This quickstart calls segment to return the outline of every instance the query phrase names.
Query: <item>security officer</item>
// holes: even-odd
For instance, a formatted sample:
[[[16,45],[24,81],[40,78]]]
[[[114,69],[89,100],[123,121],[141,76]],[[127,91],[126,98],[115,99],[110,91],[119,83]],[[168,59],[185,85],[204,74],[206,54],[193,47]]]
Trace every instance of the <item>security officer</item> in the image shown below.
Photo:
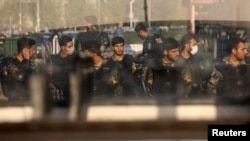
[[[48,65],[52,68],[50,80],[50,90],[53,99],[56,106],[68,106],[70,99],[69,76],[69,74],[75,70],[75,63],[76,57],[74,54],[74,50],[73,41],[71,37],[64,35],[59,38],[60,51],[58,54],[52,55],[51,56],[51,61],[52,62],[48,61]]]
[[[111,80],[114,85],[115,85],[114,94],[115,97],[123,98],[126,97],[134,97],[136,96],[135,92],[135,88],[136,86],[134,82],[134,78],[133,74],[136,70],[135,64],[132,56],[128,55],[124,55],[124,43],[125,43],[123,38],[116,36],[118,37],[113,37],[112,42],[113,51],[114,51],[113,55],[109,58],[107,60],[107,64],[106,62],[105,67],[112,68],[111,73]]]
[[[30,60],[35,53],[35,44],[36,44],[35,40],[23,37],[17,40],[17,54],[12,57],[6,57],[1,60],[0,69],[1,82],[4,95],[8,98],[8,101],[13,102],[26,102],[29,100],[30,96],[28,90],[29,83],[28,80],[30,75],[34,72],[35,72],[35,69]]]
[[[101,46],[97,41],[93,40],[86,42],[86,45],[83,51],[80,52],[80,57],[84,57],[89,56],[92,58],[93,66],[93,72],[88,74],[89,80],[88,84],[91,88],[91,90],[89,90],[90,94],[89,96],[95,98],[112,98],[114,95],[114,88],[116,87],[118,80],[115,80],[115,77],[113,76],[112,75],[113,68],[112,68],[107,65],[106,64],[107,60],[103,58],[103,57],[100,50]]]
[[[158,67],[157,66],[158,60],[162,58],[162,49],[163,39],[160,35],[156,34],[152,35],[151,34],[146,25],[142,23],[138,23],[135,27],[135,32],[137,33],[138,37],[145,41],[143,41],[143,50],[141,55],[140,53],[137,57],[136,55],[136,64],[141,64],[142,66],[142,68],[141,69],[137,69],[139,73],[137,73],[140,79],[142,85],[143,91],[143,93],[150,97],[153,96],[152,89],[153,79],[152,68]]]
[[[88,16],[86,16],[85,19],[87,23],[87,30],[86,32],[82,32],[78,33],[78,34],[74,42],[74,46],[75,46],[77,52],[81,51],[85,46],[87,41],[95,40],[99,42],[100,45],[101,43],[101,51],[103,51],[110,46],[110,40],[107,33],[103,32],[101,32],[97,31],[97,26],[96,28],[97,21],[96,17],[92,15]]]
[[[217,95],[219,96],[231,98],[236,101],[236,100],[241,98],[245,99],[246,97],[250,98],[250,87],[249,89],[250,81],[250,68],[249,64],[246,64],[246,59],[248,51],[247,50],[246,41],[243,39],[239,37],[234,37],[229,40],[227,51],[229,55],[225,56],[222,60],[218,60],[214,61],[216,69],[220,72],[222,76],[223,77],[219,79],[217,86]]]
[[[180,56],[176,61],[176,65],[180,68],[182,69],[181,72],[182,77],[186,84],[184,85],[180,85],[179,88],[184,97],[201,97],[205,96],[207,90],[207,86],[211,77],[212,72],[212,68],[209,61],[208,63],[203,56],[198,52],[199,48],[197,44],[197,40],[195,35],[191,33],[184,34],[181,40],[181,49]]]
[[[145,61],[146,65],[150,67],[154,66],[155,62],[154,61],[162,57],[162,42],[163,44],[162,38],[159,34],[153,35],[152,36],[148,29],[146,25],[142,23],[138,23],[135,27],[135,31],[139,37],[143,40],[143,49],[142,54],[141,54],[137,57],[145,57],[143,58],[148,60],[147,61]]]
[[[157,61],[156,67],[152,68],[153,72],[153,91],[154,95],[158,97],[167,96],[173,96],[171,97],[177,96],[178,85],[180,85],[180,83],[178,82],[180,79],[180,70],[176,67],[175,62],[179,56],[180,54],[178,41],[173,38],[168,38],[164,40],[163,41],[163,57]]]

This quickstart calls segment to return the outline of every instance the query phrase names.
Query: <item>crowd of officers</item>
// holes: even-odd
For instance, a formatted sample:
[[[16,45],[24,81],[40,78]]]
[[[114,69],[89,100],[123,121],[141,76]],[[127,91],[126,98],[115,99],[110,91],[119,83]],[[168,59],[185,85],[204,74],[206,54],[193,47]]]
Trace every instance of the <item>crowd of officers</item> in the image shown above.
[[[97,36],[103,36],[95,32],[95,37],[88,40],[80,37],[85,37],[85,33],[80,33],[78,37],[75,46],[72,38],[64,35],[59,38],[60,52],[54,55],[50,55],[46,65],[52,68],[49,74],[50,84],[49,94],[57,106],[67,106],[70,101],[70,86],[69,75],[75,72],[79,64],[75,65],[79,60],[89,58],[87,64],[80,64],[83,68],[88,66],[88,82],[81,86],[88,89],[88,96],[91,98],[97,97],[98,98],[118,99],[131,98],[144,98],[167,97],[183,98],[210,97],[217,96],[221,97],[244,98],[249,98],[250,94],[250,70],[247,58],[247,48],[245,40],[236,36],[231,38],[228,43],[228,54],[221,60],[216,60],[209,61],[200,54],[196,36],[191,33],[185,34],[179,42],[175,38],[169,37],[163,37],[151,34],[146,26],[142,23],[138,23],[135,28],[135,32],[143,41],[143,52],[137,56],[124,54],[124,49],[125,41],[123,37],[116,36],[112,38],[110,43],[113,50],[112,56],[107,58],[102,57],[103,50],[101,49],[103,45],[102,40],[97,40]],[[28,76],[33,73],[38,72],[33,68],[30,60],[34,52],[35,41],[27,38],[20,38],[17,43],[18,53],[12,57],[6,57],[1,60],[0,70],[2,91],[9,101],[24,101],[29,99],[30,95],[27,90],[29,85]],[[91,34],[90,30],[87,34]]]

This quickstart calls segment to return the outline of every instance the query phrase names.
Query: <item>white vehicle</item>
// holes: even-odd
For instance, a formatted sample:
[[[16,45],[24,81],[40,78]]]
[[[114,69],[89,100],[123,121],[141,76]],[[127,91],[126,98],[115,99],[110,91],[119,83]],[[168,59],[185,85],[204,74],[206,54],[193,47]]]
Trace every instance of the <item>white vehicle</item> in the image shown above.
[[[142,53],[143,49],[143,40],[140,39],[135,32],[136,31],[128,31],[124,32],[124,37],[125,41],[124,52],[126,54],[133,55],[137,55]]]
[[[127,54],[132,55],[136,55],[141,54],[143,49],[143,45],[141,44],[125,44],[124,49],[124,53]]]

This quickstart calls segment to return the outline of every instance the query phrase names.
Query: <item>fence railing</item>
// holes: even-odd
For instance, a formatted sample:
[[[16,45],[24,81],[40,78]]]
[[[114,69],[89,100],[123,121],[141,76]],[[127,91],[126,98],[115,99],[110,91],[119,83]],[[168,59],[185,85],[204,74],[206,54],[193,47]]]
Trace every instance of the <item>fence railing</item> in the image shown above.
[[[10,56],[14,55],[17,51],[17,39],[19,39],[15,37],[13,38],[0,38],[0,57]]]

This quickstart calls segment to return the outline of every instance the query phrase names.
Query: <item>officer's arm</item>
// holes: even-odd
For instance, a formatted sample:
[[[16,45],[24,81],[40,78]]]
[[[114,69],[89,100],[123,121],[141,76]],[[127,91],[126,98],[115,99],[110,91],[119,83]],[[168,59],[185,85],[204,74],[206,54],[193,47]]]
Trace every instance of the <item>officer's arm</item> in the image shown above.
[[[212,61],[212,65],[213,69],[209,80],[208,79],[207,88],[207,93],[210,94],[218,94],[222,93],[223,89],[222,84],[223,86],[223,68],[224,64],[223,61],[216,59]]]
[[[8,75],[7,67],[8,61],[9,63],[9,58],[4,58],[0,60],[0,77],[3,78],[3,77]]]
[[[0,63],[0,78],[1,78],[7,74],[7,69],[6,65],[5,65],[2,63]]]
[[[151,96],[155,95],[153,92],[153,82],[154,84],[153,77],[153,73],[152,69],[148,68],[147,67],[146,74],[146,79],[145,77],[146,81],[147,89],[149,96]]]

